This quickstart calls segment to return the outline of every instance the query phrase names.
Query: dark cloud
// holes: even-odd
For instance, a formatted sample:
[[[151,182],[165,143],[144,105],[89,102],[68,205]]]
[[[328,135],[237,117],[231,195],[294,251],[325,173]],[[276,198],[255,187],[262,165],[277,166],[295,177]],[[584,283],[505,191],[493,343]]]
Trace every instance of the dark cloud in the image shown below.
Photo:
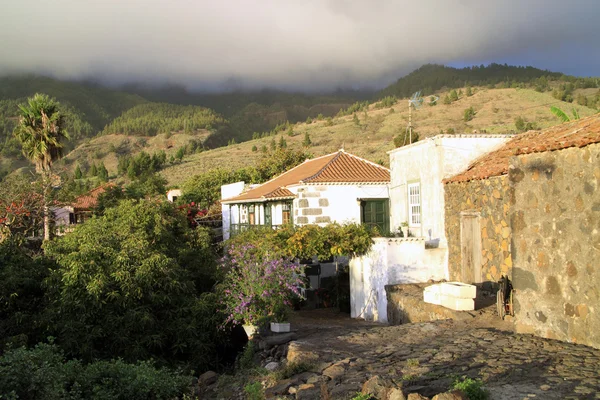
[[[217,89],[232,82],[243,87],[270,87],[302,89],[324,89],[345,86],[383,85],[427,62],[450,63],[466,63],[479,60],[525,64],[582,75],[600,75],[600,42],[597,22],[600,18],[600,0],[431,0],[410,1],[390,0],[229,0],[215,1],[193,0],[21,0],[17,1],[1,0],[5,3],[0,14],[0,74],[20,72],[46,73],[61,78],[93,78],[114,83],[136,82],[177,83],[192,88]]]

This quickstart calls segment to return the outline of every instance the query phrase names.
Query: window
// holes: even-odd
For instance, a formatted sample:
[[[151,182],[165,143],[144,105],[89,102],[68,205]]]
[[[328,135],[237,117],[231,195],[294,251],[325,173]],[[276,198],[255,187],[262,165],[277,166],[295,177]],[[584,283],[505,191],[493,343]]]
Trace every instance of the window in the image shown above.
[[[248,223],[251,225],[255,225],[256,223],[256,208],[254,204],[248,206]]]
[[[270,226],[272,225],[271,208],[271,204],[267,203],[264,206],[264,216],[265,224],[266,226]]]
[[[408,185],[408,198],[409,226],[415,227],[420,226],[421,222],[421,210],[420,187],[420,183],[414,183]]]
[[[287,224],[291,222],[291,211],[292,207],[291,203],[284,203],[282,206],[282,222],[283,224]]]
[[[361,202],[361,215],[362,223],[370,228],[377,228],[380,234],[384,234],[389,232],[389,210],[388,199],[384,200],[366,200]]]

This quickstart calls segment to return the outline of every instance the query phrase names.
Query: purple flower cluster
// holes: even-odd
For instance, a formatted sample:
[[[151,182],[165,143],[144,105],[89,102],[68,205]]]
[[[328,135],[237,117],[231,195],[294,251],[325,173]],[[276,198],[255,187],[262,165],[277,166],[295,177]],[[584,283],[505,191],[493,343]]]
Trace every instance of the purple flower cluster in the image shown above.
[[[226,254],[220,261],[220,266],[226,271],[224,281],[222,285],[222,307],[227,316],[223,326],[242,324],[254,324],[264,318],[272,318],[279,309],[290,307],[294,298],[302,298],[301,289],[304,284],[302,277],[303,272],[301,266],[283,258],[270,255],[251,244],[237,245],[233,244],[227,249]]]

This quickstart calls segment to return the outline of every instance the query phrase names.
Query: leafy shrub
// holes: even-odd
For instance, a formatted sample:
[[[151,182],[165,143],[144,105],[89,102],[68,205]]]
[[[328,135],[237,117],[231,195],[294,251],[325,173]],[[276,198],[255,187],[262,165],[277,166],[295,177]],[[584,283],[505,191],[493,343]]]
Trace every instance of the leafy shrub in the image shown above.
[[[239,360],[240,368],[243,369],[251,369],[254,365],[254,356],[256,351],[254,343],[255,342],[249,341],[240,356]]]
[[[485,400],[489,398],[489,392],[483,388],[483,384],[481,380],[477,379],[466,378],[462,381],[456,380],[450,389],[456,390],[460,390],[467,396],[469,400]]]
[[[473,107],[472,106],[466,109],[465,109],[464,113],[463,118],[465,122],[471,121],[474,117],[476,113]]]
[[[127,364],[121,360],[100,361],[85,365],[77,360],[67,361],[57,346],[52,344],[39,344],[31,349],[21,348],[8,350],[0,359],[0,387],[3,395],[10,399],[45,399],[49,400],[70,398],[74,400],[81,399],[167,399],[178,398],[188,391],[192,382],[192,378],[166,369],[158,369],[150,363]]]
[[[215,295],[209,292],[214,282],[215,265],[209,233],[203,229],[189,230],[186,217],[169,203],[125,200],[116,207],[107,210],[103,216],[92,218],[69,234],[46,245],[46,254],[55,259],[59,266],[46,281],[50,303],[48,317],[58,342],[68,355],[82,357],[87,361],[99,357],[122,357],[126,360],[158,358],[162,360],[193,362],[196,367],[206,367],[215,349],[217,320]]]
[[[413,143],[417,142],[419,139],[419,135],[417,132],[413,131],[411,136],[408,132],[407,132],[399,134],[399,135],[394,138],[394,144],[396,148]]]
[[[49,272],[54,266],[51,261],[26,249],[17,237],[12,237],[0,243],[0,348],[4,348],[4,343],[9,342],[19,345],[36,343],[43,335],[41,328],[42,312],[46,305],[46,300],[43,289],[43,280],[48,276]]]
[[[261,382],[253,382],[255,383],[250,383],[245,386],[244,389],[245,392],[248,400],[263,400],[265,397]]]
[[[259,324],[265,318],[272,318],[285,306],[290,307],[294,298],[302,298],[300,290],[304,283],[301,278],[302,267],[274,254],[262,251],[252,244],[237,245],[232,243],[226,250],[226,254],[221,261],[221,268],[227,272],[220,287],[222,310],[227,316],[224,325],[253,324]]]

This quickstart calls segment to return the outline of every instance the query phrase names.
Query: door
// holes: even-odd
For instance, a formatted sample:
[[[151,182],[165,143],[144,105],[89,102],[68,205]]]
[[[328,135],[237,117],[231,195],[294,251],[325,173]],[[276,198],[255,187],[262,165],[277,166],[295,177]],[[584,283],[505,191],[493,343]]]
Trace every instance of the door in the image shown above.
[[[462,261],[461,270],[461,281],[467,283],[482,283],[481,260],[482,247],[481,240],[480,213],[472,212],[463,212],[461,215],[461,257]]]

